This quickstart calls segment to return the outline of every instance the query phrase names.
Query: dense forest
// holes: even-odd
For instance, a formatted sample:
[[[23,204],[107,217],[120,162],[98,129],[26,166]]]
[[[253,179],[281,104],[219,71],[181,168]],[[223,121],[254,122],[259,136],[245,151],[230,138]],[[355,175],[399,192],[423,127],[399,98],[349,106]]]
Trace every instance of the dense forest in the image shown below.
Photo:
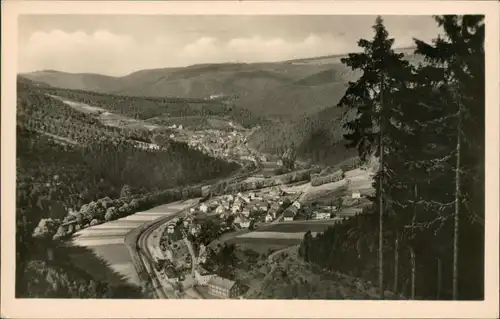
[[[342,126],[343,112],[333,108],[328,108],[317,113],[310,115],[305,115],[296,119],[276,120],[267,123],[263,123],[260,130],[256,131],[251,137],[249,142],[253,147],[262,152],[267,153],[281,155],[288,149],[293,149],[298,158],[310,160],[314,163],[330,165],[334,165],[357,154],[354,150],[346,149],[342,140]]]
[[[375,35],[372,40],[361,39],[358,43],[364,52],[350,55],[342,60],[346,65],[363,73],[359,80],[352,82],[338,106],[342,108],[348,107],[358,114],[356,118],[344,122],[346,146],[356,149],[362,160],[374,154],[380,163],[374,182],[376,193],[373,199],[373,208],[338,225],[313,238],[309,232],[305,235],[300,250],[303,259],[322,267],[359,276],[379,284],[381,299],[386,290],[403,294],[410,299],[437,299],[482,300],[484,296],[484,161],[485,144],[484,129],[485,90],[484,73],[484,16],[439,16],[435,18],[444,33],[431,44],[416,40],[416,53],[425,56],[425,65],[412,66],[392,50],[393,42],[379,17],[374,25]]]
[[[116,95],[77,90],[71,90],[56,88],[44,88],[44,92],[74,101],[88,104],[94,106],[101,107],[110,111],[136,119],[143,120],[154,120],[158,121],[164,118],[169,118],[173,119],[177,118],[194,117],[201,119],[205,119],[211,117],[219,117],[236,122],[246,127],[250,127],[267,122],[264,117],[257,116],[247,109],[232,106],[231,100],[226,101],[180,98],[163,98]]]
[[[187,187],[205,180],[227,176],[239,168],[237,164],[224,162],[191,149],[185,144],[171,141],[161,134],[143,130],[128,130],[104,126],[91,115],[79,112],[61,102],[46,95],[36,87],[27,82],[21,82],[18,87],[17,110],[18,114],[17,137],[16,241],[17,260],[16,267],[17,297],[103,297],[118,296],[118,290],[104,282],[96,281],[58,256],[64,257],[62,241],[78,229],[117,218],[170,201],[188,197],[201,196],[201,187]],[[160,149],[148,149],[137,147],[136,141],[160,143]],[[129,288],[130,298],[138,297],[142,292]]]

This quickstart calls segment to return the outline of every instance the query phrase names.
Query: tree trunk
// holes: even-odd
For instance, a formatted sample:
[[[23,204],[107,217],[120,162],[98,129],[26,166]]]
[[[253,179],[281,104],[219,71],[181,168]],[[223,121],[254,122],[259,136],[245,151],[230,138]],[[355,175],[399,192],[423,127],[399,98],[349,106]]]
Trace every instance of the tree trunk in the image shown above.
[[[415,288],[416,284],[415,280],[416,274],[416,259],[415,252],[413,246],[410,247],[411,261],[411,299],[414,300],[415,298]],[[414,237],[414,230],[413,228],[416,222],[417,214],[417,208],[418,192],[418,188],[417,184],[415,184],[414,189],[414,210],[412,220],[412,234]]]
[[[399,268],[399,234],[400,233],[396,232],[395,244],[394,249],[394,281],[393,292],[397,294],[398,290],[398,286]]]
[[[380,123],[380,139],[379,143],[380,151],[380,168],[379,191],[379,253],[379,279],[380,299],[384,299],[383,271],[383,207],[383,188],[384,166],[384,142],[383,138],[384,120],[382,112],[383,108],[384,77],[382,73],[381,77],[380,106],[380,110],[381,116],[379,121]]]
[[[442,268],[441,259],[439,258],[437,258],[437,295],[437,300],[440,300],[441,292],[441,276]]]
[[[414,300],[415,298],[415,289],[416,281],[415,283],[416,271],[416,262],[415,253],[413,247],[410,247],[411,261],[411,299]]]
[[[460,180],[461,150],[462,119],[461,108],[461,104],[459,104],[458,117],[457,134],[456,157],[455,180],[455,202],[454,225],[453,254],[453,295],[452,293],[453,300],[458,300],[458,257],[459,249],[458,245],[459,235],[459,221],[460,209],[461,189]]]

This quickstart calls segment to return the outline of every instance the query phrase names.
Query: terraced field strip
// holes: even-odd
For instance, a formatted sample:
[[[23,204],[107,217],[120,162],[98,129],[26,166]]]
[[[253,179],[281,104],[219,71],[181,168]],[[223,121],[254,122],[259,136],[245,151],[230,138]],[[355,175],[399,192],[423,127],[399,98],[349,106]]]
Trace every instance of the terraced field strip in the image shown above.
[[[244,238],[273,239],[299,239],[301,240],[306,232],[267,232],[261,231],[263,232],[253,232],[241,235],[235,238]]]
[[[125,243],[125,236],[145,223],[151,222],[163,217],[170,216],[177,212],[193,201],[182,201],[159,206],[147,211],[134,214],[123,218],[87,228],[75,233],[72,241],[72,245],[86,247],[90,249],[94,255],[106,261],[112,269],[122,275],[130,282],[139,286],[141,282],[130,253]]]
[[[341,219],[332,218],[334,219],[322,220],[315,221],[313,220],[298,221],[290,222],[280,222],[259,228],[254,232],[274,232],[289,233],[302,232],[304,233],[310,230],[312,232],[321,232],[325,230],[329,227],[341,221]]]

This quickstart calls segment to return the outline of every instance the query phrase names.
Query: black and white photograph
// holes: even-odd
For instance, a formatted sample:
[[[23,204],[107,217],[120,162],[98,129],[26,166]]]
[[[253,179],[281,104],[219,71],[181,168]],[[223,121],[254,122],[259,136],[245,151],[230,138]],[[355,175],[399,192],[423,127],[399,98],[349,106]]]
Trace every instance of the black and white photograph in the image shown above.
[[[487,102],[487,73],[485,43],[498,49],[498,38],[488,41],[487,3],[479,10],[435,14],[385,14],[384,10],[345,14],[317,8],[317,13],[279,13],[279,5],[265,14],[216,12],[171,14],[167,10],[145,14],[101,12],[94,3],[94,13],[29,13],[17,15],[14,85],[15,97],[9,105],[13,145],[5,142],[2,128],[2,163],[7,146],[13,167],[2,167],[2,204],[10,187],[9,210],[2,205],[2,224],[12,221],[12,254],[7,257],[15,300],[113,299],[174,300],[235,300],[410,301],[485,301],[487,283],[497,280],[493,297],[498,297],[498,180],[491,190],[487,185],[487,176],[498,178],[498,167],[486,167],[487,154],[498,153],[498,127],[486,132],[488,113]],[[492,247],[486,240],[488,223],[495,232]],[[16,185],[3,184],[7,169]],[[484,269],[496,267],[496,276],[488,277]],[[496,261],[486,264],[490,253]]]

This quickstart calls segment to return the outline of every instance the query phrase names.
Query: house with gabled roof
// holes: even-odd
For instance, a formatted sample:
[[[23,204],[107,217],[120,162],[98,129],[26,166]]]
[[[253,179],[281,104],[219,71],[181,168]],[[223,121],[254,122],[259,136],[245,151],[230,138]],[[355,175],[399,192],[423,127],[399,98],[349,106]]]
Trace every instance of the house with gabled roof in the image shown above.
[[[201,204],[199,208],[200,208],[200,211],[204,212],[202,213],[207,213],[208,210],[208,206],[204,203],[202,204]]]
[[[212,278],[216,275],[199,266],[195,268],[195,278],[197,283],[202,286],[206,286],[210,280]]]
[[[296,206],[290,205],[284,212],[284,221],[293,221],[298,212],[298,208]]]
[[[208,286],[209,293],[215,296],[222,298],[232,298],[237,297],[240,293],[239,285],[235,281],[225,278],[218,276],[214,276],[209,279],[207,284]]]
[[[302,208],[301,207],[301,203],[298,201],[294,201],[292,205],[294,206],[298,209]]]

